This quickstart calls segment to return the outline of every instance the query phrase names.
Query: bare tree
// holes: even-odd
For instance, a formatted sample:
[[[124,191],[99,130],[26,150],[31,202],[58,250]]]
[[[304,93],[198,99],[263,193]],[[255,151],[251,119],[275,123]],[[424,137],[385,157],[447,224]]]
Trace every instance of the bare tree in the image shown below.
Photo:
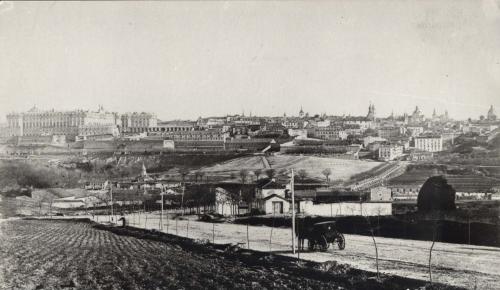
[[[249,171],[246,169],[241,169],[239,173],[240,180],[242,184],[245,184],[246,182],[246,180],[249,174]]]
[[[260,169],[256,169],[255,168],[254,173],[255,174],[257,181],[262,173],[262,170]]]
[[[189,170],[185,168],[183,168],[179,170],[179,175],[180,173],[182,182],[185,182],[187,175],[188,177],[189,171]]]
[[[267,176],[267,177],[271,179],[275,177],[276,175],[276,170],[271,168],[269,170],[268,168],[265,172],[265,173]]]
[[[330,178],[329,178],[332,173],[332,171],[328,168],[327,168],[323,170],[322,173],[325,177],[326,178],[326,182],[329,182],[330,180]]]
[[[205,172],[201,171],[198,171],[198,174],[200,178],[200,182],[203,182],[203,177],[205,176]]]
[[[374,235],[374,229],[370,221],[368,216],[365,216],[365,218],[368,224],[374,246],[375,250],[376,258],[376,263],[377,279],[380,279],[379,268],[378,248]]]
[[[297,176],[298,176],[300,181],[302,182],[307,178],[308,174],[308,172],[304,169],[300,169],[299,171],[298,169]]]
[[[38,215],[41,215],[42,209],[45,206],[43,205],[48,205],[49,214],[51,215],[53,202],[55,197],[53,194],[47,191],[43,191],[39,193],[39,194],[35,199],[36,205],[38,208]]]
[[[431,265],[432,257],[432,253],[435,243],[437,237],[438,229],[439,224],[437,218],[434,222],[433,229],[433,237],[431,246],[429,252],[428,266],[429,270],[429,282],[432,286],[432,263]]]

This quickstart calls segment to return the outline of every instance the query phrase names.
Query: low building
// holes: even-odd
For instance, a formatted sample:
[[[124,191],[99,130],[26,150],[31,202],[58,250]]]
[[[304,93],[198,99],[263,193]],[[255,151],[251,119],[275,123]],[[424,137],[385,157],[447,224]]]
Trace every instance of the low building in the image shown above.
[[[77,198],[73,196],[69,197],[54,199],[52,203],[52,207],[57,208],[65,209],[80,208],[84,208],[91,203],[90,199],[93,198],[95,199],[95,197]]]
[[[268,182],[260,186],[257,186],[256,191],[256,198],[259,199],[264,199],[269,196],[274,195],[281,196],[279,197],[285,198],[286,191],[286,187],[278,183],[273,179]]]
[[[392,199],[395,200],[417,200],[418,194],[422,185],[422,184],[418,183],[420,184],[395,184],[387,186],[391,189],[392,195]]]
[[[369,200],[372,201],[390,201],[392,198],[392,192],[390,188],[383,186],[378,186],[380,187],[375,187],[370,189],[370,195]]]
[[[409,155],[409,160],[412,161],[423,161],[432,160],[434,156],[434,153],[432,152],[424,151],[416,149],[415,149],[411,151]]]
[[[343,140],[347,139],[347,135],[348,135],[344,129],[342,127],[338,126],[330,126],[326,127],[318,127],[314,128],[313,133],[316,138],[318,138],[326,140]]]
[[[406,128],[408,132],[409,132],[412,137],[414,137],[418,136],[424,132],[424,128],[421,126],[409,126]]]
[[[368,136],[363,138],[363,145],[366,149],[368,145],[375,142],[383,142],[388,140],[386,139],[381,137],[373,136]]]
[[[82,125],[78,127],[78,137],[80,138],[90,136],[111,135],[115,137],[119,135],[119,130],[117,126],[113,124],[102,124],[104,125],[96,124],[89,124],[85,125]]]
[[[343,119],[342,122],[345,125],[359,125],[360,130],[363,131],[367,130],[368,129],[373,129],[374,127],[374,123],[372,119],[365,117],[358,117],[348,116]]]
[[[292,137],[307,138],[308,134],[308,130],[306,129],[288,129],[288,135]]]
[[[259,201],[259,209],[266,214],[281,214],[288,213],[290,210],[290,203],[288,200],[281,196],[276,194],[272,194],[268,196],[267,196],[263,199]]]
[[[379,160],[388,161],[394,160],[402,156],[403,154],[403,146],[396,144],[381,144],[379,148],[378,149],[379,157],[378,155]]]
[[[221,130],[212,129],[210,130],[204,130],[182,131],[177,131],[163,132],[162,135],[168,139],[176,141],[178,140],[193,141],[205,141],[203,140],[212,141],[222,141],[229,137],[229,133],[222,133]]]

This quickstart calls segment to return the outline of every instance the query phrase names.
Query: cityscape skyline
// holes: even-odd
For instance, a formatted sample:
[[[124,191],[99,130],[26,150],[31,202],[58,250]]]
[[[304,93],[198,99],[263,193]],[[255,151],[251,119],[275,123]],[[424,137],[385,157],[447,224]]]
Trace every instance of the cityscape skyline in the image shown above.
[[[162,118],[162,115],[155,112],[140,110],[119,111],[107,108],[101,104],[88,108],[72,108],[58,109],[53,107],[51,108],[40,108],[35,103],[31,108],[20,111],[12,111],[8,112],[3,117],[13,113],[24,113],[32,111],[51,112],[49,111],[58,112],[83,111],[92,112],[96,112],[100,111],[119,114],[144,113],[150,113],[155,115],[159,121],[184,120],[194,121],[199,118],[223,117],[228,116],[242,116],[265,117],[281,117],[285,116],[290,117],[299,117],[301,113],[310,117],[317,115],[321,117],[324,116],[328,117],[335,116],[356,116],[365,117],[370,111],[371,105],[375,110],[375,117],[381,119],[388,118],[392,116],[397,117],[401,117],[405,115],[411,115],[417,109],[421,112],[423,116],[430,118],[435,114],[438,116],[446,115],[454,120],[460,121],[467,120],[469,117],[465,118],[454,118],[451,116],[446,108],[441,108],[441,111],[435,108],[429,113],[425,112],[419,105],[414,106],[411,110],[403,112],[397,112],[393,110],[387,115],[379,115],[377,106],[374,103],[370,102],[365,107],[365,112],[358,114],[346,113],[338,114],[326,112],[309,112],[302,105],[297,108],[295,112],[287,112],[264,115],[256,113],[251,110],[243,110],[240,112],[230,112],[219,115],[208,115],[200,114],[196,117],[190,118]],[[480,117],[486,117],[488,112],[492,107],[495,112],[497,108],[493,105],[490,105],[484,113],[474,117],[470,117],[472,120],[476,120]]]
[[[2,2],[0,9],[0,47],[4,53],[0,61],[0,122],[5,122],[5,115],[12,111],[25,111],[34,105],[46,109],[67,110],[75,108],[94,108],[98,103],[115,112],[140,111],[154,112],[162,119],[195,119],[199,116],[217,116],[251,111],[256,115],[270,115],[294,114],[301,105],[306,112],[339,115],[363,115],[370,100],[377,106],[378,115],[410,113],[417,104],[425,115],[448,110],[450,117],[457,119],[477,118],[485,113],[491,105],[500,108],[500,9],[495,1],[434,2],[424,3],[410,2],[398,3],[382,1],[335,1],[331,2],[232,3],[218,2],[209,4],[164,2],[150,2],[145,5],[133,2],[117,3],[56,3]]]

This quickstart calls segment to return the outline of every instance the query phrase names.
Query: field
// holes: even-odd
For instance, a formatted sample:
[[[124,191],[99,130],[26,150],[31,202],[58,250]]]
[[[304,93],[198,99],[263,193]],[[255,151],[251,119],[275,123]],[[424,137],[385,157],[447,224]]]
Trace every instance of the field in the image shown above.
[[[297,170],[303,169],[307,171],[309,178],[320,180],[326,179],[321,172],[328,167],[332,172],[329,180],[347,180],[352,176],[361,172],[365,172],[373,169],[381,164],[380,162],[353,160],[338,159],[327,157],[305,156],[280,155],[266,157],[262,156],[250,156],[238,158],[201,169],[205,174],[214,175],[221,175],[230,176],[232,173],[237,175],[241,169],[247,169],[252,172],[257,169],[261,170],[264,174],[265,170],[271,168],[279,172],[280,170],[293,168]]]
[[[385,276],[379,281],[373,279],[373,273],[361,271],[331,261],[324,263],[300,261],[291,258],[238,249],[230,246],[218,246],[192,241],[171,235],[166,235],[138,229],[99,226],[89,222],[34,220],[11,220],[0,223],[0,241],[2,245],[0,249],[0,289],[214,289],[429,289],[420,281],[397,277]],[[453,287],[438,285],[431,289],[458,289]]]

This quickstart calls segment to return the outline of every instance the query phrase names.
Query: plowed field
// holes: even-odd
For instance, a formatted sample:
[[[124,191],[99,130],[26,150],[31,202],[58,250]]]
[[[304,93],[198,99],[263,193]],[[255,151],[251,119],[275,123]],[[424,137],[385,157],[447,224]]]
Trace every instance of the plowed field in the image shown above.
[[[377,282],[367,277],[366,273],[352,270],[335,264],[323,265],[318,268],[274,261],[252,256],[257,254],[247,253],[230,254],[226,251],[192,243],[193,251],[187,250],[184,243],[182,247],[167,239],[180,239],[176,237],[156,234],[148,231],[114,228],[107,230],[98,229],[92,223],[67,221],[15,220],[0,223],[0,289],[194,289],[368,289],[405,289],[409,286],[415,290],[419,285],[413,281],[388,278],[383,282]],[[156,235],[161,241],[152,239]],[[141,239],[136,235],[144,235]]]

